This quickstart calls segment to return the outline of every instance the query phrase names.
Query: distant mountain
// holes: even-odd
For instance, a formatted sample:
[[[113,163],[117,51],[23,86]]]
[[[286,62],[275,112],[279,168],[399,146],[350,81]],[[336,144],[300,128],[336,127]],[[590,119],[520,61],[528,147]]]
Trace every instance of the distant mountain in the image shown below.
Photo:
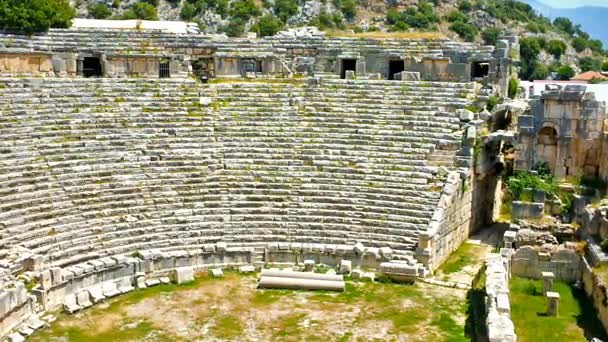
[[[537,0],[521,0],[521,1],[529,4],[541,14],[552,19],[559,17],[565,17],[570,19],[576,24],[580,24],[583,30],[589,33],[593,39],[600,39],[604,43],[604,47],[608,47],[608,28],[605,21],[608,19],[608,7],[586,6],[575,8],[555,8],[547,5]]]

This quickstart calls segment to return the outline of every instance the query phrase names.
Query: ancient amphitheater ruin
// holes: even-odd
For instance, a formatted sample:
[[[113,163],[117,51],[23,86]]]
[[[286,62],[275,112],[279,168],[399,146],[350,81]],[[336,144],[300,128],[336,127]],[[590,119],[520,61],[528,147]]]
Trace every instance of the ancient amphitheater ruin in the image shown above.
[[[255,270],[271,265],[291,265],[297,269],[322,264],[354,277],[364,270],[408,281],[429,279],[453,252],[482,226],[493,222],[499,209],[500,186],[498,166],[532,168],[531,158],[502,153],[508,144],[517,145],[517,137],[498,127],[480,139],[488,117],[497,123],[521,114],[520,127],[530,121],[532,137],[537,130],[533,114],[507,101],[492,113],[474,111],[495,97],[505,97],[516,61],[517,39],[505,36],[496,47],[456,42],[441,38],[400,38],[338,37],[293,30],[268,38],[235,39],[197,34],[180,34],[141,29],[57,29],[35,36],[0,34],[0,338],[18,341],[50,322],[39,319],[60,309],[73,313],[115,296],[168,281],[181,283],[193,279],[195,272],[210,269],[217,275],[223,269]],[[501,254],[489,255],[487,270],[487,330],[491,341],[515,341],[515,328],[509,317],[508,272],[518,267],[536,276],[531,266],[522,266],[510,257],[519,252],[519,261],[538,257],[532,247],[514,250],[512,244],[518,225],[511,224]],[[589,104],[595,109],[598,160],[606,160],[605,107]],[[335,278],[313,277],[308,284],[313,287]],[[563,277],[581,278],[579,268],[563,272]],[[606,164],[593,170],[606,176]],[[522,212],[535,211],[520,202]],[[572,257],[563,251],[556,253],[566,259]]]

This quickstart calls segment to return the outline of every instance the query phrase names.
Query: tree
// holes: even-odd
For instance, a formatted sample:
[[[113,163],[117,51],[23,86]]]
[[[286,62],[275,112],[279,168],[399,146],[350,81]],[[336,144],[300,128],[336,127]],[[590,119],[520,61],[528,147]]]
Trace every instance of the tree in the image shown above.
[[[567,65],[564,65],[559,68],[557,72],[557,76],[559,80],[569,80],[573,77],[575,76],[575,72],[573,68]]]
[[[242,19],[238,18],[234,18],[229,21],[229,24],[222,28],[222,32],[223,30],[228,36],[232,37],[236,37],[242,35],[244,31],[245,27],[245,23]]]
[[[456,32],[462,38],[466,41],[470,42],[474,41],[478,33],[478,28],[473,25],[467,23],[459,22],[454,22],[450,27],[451,30]]]
[[[551,40],[547,42],[546,49],[546,50],[553,55],[555,59],[559,60],[563,54],[566,50],[567,46],[566,45],[563,41],[559,40]]]
[[[284,26],[283,22],[278,18],[270,14],[261,17],[257,23],[251,28],[251,31],[256,32],[262,37],[267,36],[271,36],[282,30]]]
[[[603,44],[601,40],[593,39],[588,41],[589,48],[593,51],[599,53],[603,53]]]
[[[0,0],[0,29],[4,30],[17,31],[23,32],[27,34],[32,34],[36,32],[43,32],[52,27],[57,28],[66,28],[70,26],[75,13],[74,9],[70,6],[68,0]]]
[[[572,35],[576,32],[576,28],[570,19],[562,17],[557,17],[554,21],[553,23],[556,27],[564,32],[569,33],[567,34]]]
[[[511,78],[510,80],[509,78],[508,89],[508,96],[509,98],[514,99],[517,95],[519,91],[519,80]]]
[[[93,3],[95,4],[90,4],[88,7],[88,11],[91,16],[96,19],[104,19],[112,15],[112,12],[110,8],[104,3]]]
[[[502,33],[502,30],[501,30],[497,28],[486,28],[481,34],[481,36],[485,44],[495,46],[497,42],[498,39]]]
[[[458,9],[464,12],[467,12],[472,10],[473,6],[468,0],[463,0],[458,3]]]
[[[276,0],[274,3],[274,12],[285,24],[289,18],[294,15],[298,12],[298,3],[294,0]]]
[[[130,8],[123,13],[123,19],[132,19],[153,20],[158,20],[158,15],[156,7],[146,2],[137,2]]]
[[[341,0],[341,5],[340,9],[344,15],[344,16],[347,20],[352,21],[355,17],[357,13],[357,5],[356,1],[352,0]]]
[[[251,17],[255,17],[260,14],[260,10],[254,2],[253,0],[237,0],[232,3],[230,7],[229,14],[234,18],[239,18],[245,21],[249,20]]]
[[[584,57],[579,59],[579,65],[581,69],[583,72],[590,71],[600,71],[603,65],[603,61],[604,60],[591,57]]]
[[[523,79],[532,79],[531,77],[535,71],[538,67],[538,55],[541,50],[540,44],[538,39],[529,37],[527,38],[522,38],[520,41],[521,72]]]
[[[180,11],[180,18],[184,20],[190,20],[195,17],[197,13],[198,13],[197,8],[195,5],[188,2],[185,2],[182,6],[182,7]]]
[[[549,76],[550,72],[548,67],[542,64],[536,63],[533,68],[531,75],[530,74],[529,80],[545,80]]]
[[[579,53],[583,51],[588,47],[588,40],[581,37],[576,37],[578,38],[573,39],[572,44],[573,48]]]

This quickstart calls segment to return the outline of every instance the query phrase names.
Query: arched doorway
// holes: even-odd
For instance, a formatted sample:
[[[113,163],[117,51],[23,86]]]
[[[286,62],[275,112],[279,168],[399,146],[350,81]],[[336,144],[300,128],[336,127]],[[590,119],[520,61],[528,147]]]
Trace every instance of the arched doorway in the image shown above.
[[[536,162],[546,162],[550,167],[553,172],[555,172],[557,163],[558,147],[558,134],[555,128],[550,126],[545,126],[539,131],[538,136],[536,148],[537,160]]]

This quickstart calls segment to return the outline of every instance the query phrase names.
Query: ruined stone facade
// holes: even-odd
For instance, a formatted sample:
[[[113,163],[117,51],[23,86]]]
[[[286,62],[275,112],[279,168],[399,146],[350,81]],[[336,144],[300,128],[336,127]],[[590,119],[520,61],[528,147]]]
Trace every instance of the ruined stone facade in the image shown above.
[[[576,176],[584,176],[608,179],[608,116],[605,102],[595,100],[593,93],[587,92],[585,86],[576,86],[570,85],[563,88],[556,86],[548,86],[547,90],[543,92],[540,98],[531,100],[531,110],[529,114],[518,117],[519,142],[518,151],[514,169],[521,170],[531,169],[541,162],[547,163],[550,168],[558,179]]]

